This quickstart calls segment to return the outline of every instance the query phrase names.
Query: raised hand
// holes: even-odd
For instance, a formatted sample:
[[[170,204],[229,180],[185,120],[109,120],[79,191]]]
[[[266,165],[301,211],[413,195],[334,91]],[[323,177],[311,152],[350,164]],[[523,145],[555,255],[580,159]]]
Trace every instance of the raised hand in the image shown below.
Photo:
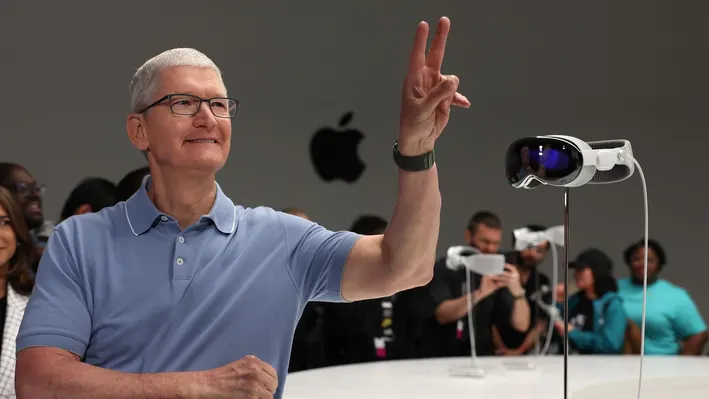
[[[495,291],[500,287],[492,276],[482,276],[479,289],[478,288],[478,293],[481,298],[485,297]]]
[[[524,294],[524,290],[521,283],[521,279],[516,267],[510,264],[505,264],[504,267],[505,270],[501,274],[496,276],[496,281],[503,286],[507,287],[514,296],[518,296]]]
[[[459,81],[458,77],[451,75],[442,75],[441,71],[447,39],[450,29],[450,20],[444,16],[439,22],[438,27],[429,52],[426,55],[426,47],[429,28],[426,22],[419,23],[409,61],[408,71],[403,86],[399,131],[399,152],[404,155],[411,156],[420,155],[430,151],[434,148],[435,140],[439,137],[449,120],[451,106],[469,107],[470,103],[466,97],[457,92]]]

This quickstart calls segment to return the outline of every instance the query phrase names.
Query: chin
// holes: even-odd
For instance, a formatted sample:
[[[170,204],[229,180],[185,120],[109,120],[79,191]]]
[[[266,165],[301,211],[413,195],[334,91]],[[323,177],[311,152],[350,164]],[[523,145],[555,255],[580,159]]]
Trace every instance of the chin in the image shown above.
[[[25,215],[25,219],[27,223],[27,226],[29,230],[33,230],[40,227],[44,223],[44,219],[43,215],[39,215],[32,213],[34,214],[29,215]]]
[[[196,170],[207,172],[213,172],[215,173],[222,169],[225,164],[225,159],[221,157],[201,157],[201,158],[189,160],[183,164],[186,168]]]

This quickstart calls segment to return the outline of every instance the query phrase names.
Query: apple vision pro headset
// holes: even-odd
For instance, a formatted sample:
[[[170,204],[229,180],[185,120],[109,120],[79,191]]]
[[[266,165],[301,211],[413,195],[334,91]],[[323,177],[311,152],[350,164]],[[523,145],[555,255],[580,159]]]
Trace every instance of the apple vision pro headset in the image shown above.
[[[648,226],[648,201],[646,180],[640,164],[633,156],[631,144],[628,140],[610,140],[587,142],[575,137],[560,135],[547,135],[521,138],[513,142],[508,148],[506,155],[506,176],[509,184],[515,188],[533,189],[541,185],[565,188],[564,220],[565,280],[568,287],[568,247],[569,229],[568,224],[569,188],[582,186],[586,184],[609,184],[623,181],[631,177],[636,168],[639,173],[643,187],[645,224],[644,237],[645,250],[644,261],[643,297],[641,331],[640,367],[637,398],[641,398],[642,376],[645,341],[647,294]],[[568,397],[568,331],[564,333],[564,397]],[[568,330],[568,293],[565,289],[564,302],[564,326]]]

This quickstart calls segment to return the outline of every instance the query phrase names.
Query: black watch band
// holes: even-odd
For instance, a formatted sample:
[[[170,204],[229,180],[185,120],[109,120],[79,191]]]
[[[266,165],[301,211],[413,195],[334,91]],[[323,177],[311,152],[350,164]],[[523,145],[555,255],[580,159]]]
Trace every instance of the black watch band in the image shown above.
[[[413,156],[405,156],[398,152],[398,140],[393,147],[393,158],[396,164],[400,169],[411,172],[416,172],[430,169],[435,164],[435,150],[432,150],[424,154]]]

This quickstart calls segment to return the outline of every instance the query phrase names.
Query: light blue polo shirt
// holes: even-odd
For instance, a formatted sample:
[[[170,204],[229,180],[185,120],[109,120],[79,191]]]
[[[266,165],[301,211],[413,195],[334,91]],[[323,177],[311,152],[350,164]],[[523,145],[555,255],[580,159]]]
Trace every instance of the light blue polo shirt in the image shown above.
[[[282,397],[294,331],[307,300],[343,302],[340,289],[345,262],[359,235],[349,232],[332,232],[310,221],[263,207],[252,209],[234,205],[218,186],[216,201],[210,212],[183,232],[173,218],[158,211],[146,194],[147,176],[141,189],[128,200],[96,213],[71,217],[55,228],[40,263],[35,288],[27,307],[17,340],[17,350],[39,346],[58,347],[77,354],[88,364],[125,372],[146,373],[204,370],[222,366],[252,354],[273,366],[278,371],[279,385],[276,397]]]
[[[691,336],[707,330],[707,326],[694,302],[686,290],[671,283],[666,280],[660,279],[648,285],[646,317],[645,353],[649,355],[674,355],[679,353],[680,347],[680,342]],[[641,326],[642,316],[643,287],[633,283],[630,278],[618,279],[618,294],[622,297],[627,317],[639,327]]]

